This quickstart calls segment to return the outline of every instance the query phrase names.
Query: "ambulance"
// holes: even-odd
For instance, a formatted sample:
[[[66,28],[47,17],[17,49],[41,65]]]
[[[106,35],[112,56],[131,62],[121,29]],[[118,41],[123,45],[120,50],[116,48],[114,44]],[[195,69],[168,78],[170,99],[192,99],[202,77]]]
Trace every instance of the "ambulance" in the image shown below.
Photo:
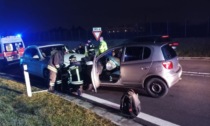
[[[20,57],[23,55],[25,47],[24,43],[20,35],[16,35],[18,36],[9,36],[1,37],[0,35],[0,70],[6,66],[9,65],[16,63],[19,63]]]

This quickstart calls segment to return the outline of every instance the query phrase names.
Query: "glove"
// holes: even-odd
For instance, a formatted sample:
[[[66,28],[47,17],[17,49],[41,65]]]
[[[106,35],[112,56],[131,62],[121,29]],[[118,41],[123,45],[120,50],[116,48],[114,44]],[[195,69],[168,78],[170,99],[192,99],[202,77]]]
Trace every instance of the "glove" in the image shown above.
[[[59,69],[60,67],[60,65],[55,65],[56,69]]]

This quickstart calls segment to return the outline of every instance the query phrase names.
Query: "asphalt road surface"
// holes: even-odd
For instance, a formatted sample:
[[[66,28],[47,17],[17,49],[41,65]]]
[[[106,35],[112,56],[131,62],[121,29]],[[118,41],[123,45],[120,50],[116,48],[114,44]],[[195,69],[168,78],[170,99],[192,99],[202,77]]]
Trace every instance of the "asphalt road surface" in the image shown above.
[[[169,92],[165,97],[161,98],[152,98],[148,96],[143,89],[139,89],[140,100],[142,107],[142,112],[160,119],[168,121],[174,124],[186,126],[209,126],[210,122],[210,99],[209,101],[210,95],[210,61],[202,60],[179,60],[183,68],[183,73],[182,80],[172,87]],[[103,99],[105,99],[118,104],[120,103],[120,99],[123,93],[127,89],[121,88],[116,88],[100,87],[97,93],[91,92],[85,92],[87,93]],[[11,75],[17,78],[17,79],[23,77],[23,75],[17,64],[12,66],[8,67],[0,73],[6,73]],[[33,84],[46,89],[47,85],[43,85],[43,80],[35,77],[32,77]],[[23,83],[25,81],[22,79]]]

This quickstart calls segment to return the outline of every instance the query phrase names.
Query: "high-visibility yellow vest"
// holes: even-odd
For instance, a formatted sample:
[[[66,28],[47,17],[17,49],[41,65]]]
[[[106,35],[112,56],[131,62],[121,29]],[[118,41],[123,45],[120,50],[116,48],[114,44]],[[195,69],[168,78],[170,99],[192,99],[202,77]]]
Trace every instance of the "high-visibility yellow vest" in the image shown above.
[[[106,51],[107,50],[108,50],[107,44],[103,39],[100,43],[99,48],[99,54],[100,54]]]

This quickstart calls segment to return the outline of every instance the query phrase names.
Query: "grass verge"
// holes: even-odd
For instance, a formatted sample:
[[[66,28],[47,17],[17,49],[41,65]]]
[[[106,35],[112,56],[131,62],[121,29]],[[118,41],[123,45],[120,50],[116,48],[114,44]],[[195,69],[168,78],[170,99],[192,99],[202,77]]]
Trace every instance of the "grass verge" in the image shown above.
[[[29,98],[25,93],[26,92],[25,85],[11,80],[3,79],[5,78],[0,78],[0,125],[3,126],[29,126],[27,125],[33,126],[37,126],[41,125],[46,126],[116,126],[109,120],[107,120],[97,115],[91,111],[83,108],[79,106],[72,102],[67,101],[58,97],[58,96],[46,92],[42,93],[33,94],[33,96]],[[39,90],[38,88],[32,87],[33,90]]]

